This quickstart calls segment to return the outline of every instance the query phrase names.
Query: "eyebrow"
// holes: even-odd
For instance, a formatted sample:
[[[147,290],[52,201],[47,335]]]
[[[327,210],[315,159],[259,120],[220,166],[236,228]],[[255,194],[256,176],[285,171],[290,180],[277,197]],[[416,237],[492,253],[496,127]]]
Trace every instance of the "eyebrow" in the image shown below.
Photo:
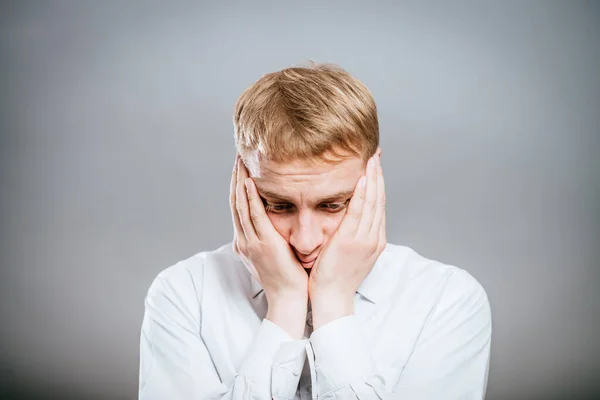
[[[333,202],[337,200],[341,200],[343,198],[347,197],[351,197],[354,192],[354,189],[350,190],[341,191],[337,193],[321,198],[316,201],[318,203],[324,203]],[[258,189],[260,197],[268,197],[272,199],[286,202],[293,203],[292,200],[278,194],[274,192],[268,190],[264,190]]]

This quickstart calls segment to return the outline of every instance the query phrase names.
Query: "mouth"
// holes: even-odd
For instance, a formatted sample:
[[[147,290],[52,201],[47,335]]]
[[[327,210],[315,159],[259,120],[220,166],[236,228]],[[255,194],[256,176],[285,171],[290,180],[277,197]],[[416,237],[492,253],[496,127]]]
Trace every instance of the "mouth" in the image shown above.
[[[314,259],[307,261],[305,261],[299,260],[302,266],[306,269],[312,268],[316,259],[315,257]]]

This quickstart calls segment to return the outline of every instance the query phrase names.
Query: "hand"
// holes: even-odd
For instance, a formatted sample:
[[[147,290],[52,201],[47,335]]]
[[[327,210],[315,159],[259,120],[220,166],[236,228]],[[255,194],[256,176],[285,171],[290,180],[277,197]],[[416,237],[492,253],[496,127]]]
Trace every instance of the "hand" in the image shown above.
[[[314,329],[340,317],[353,314],[354,310],[354,295],[359,286],[371,271],[376,261],[386,246],[385,217],[385,188],[379,153],[369,159],[365,176],[361,177],[356,187],[347,211],[338,229],[326,244],[315,262],[309,278],[309,291],[312,307]]]
[[[275,229],[267,215],[253,180],[249,176],[248,172],[241,158],[237,155],[230,187],[230,205],[234,228],[233,248],[254,278],[259,282],[264,289],[268,304],[267,318],[281,327],[294,337],[301,338],[304,330],[308,298],[308,276],[295,256],[290,246]]]

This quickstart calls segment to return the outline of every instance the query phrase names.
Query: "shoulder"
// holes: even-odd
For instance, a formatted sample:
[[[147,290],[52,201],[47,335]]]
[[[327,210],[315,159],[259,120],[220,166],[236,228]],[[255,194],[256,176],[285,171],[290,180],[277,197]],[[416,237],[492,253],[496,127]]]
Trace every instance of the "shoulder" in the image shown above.
[[[146,308],[176,311],[194,314],[199,313],[204,286],[212,279],[220,279],[212,275],[215,270],[223,278],[234,271],[236,256],[231,249],[231,245],[227,244],[215,250],[201,251],[166,268],[159,272],[150,285],[146,297]]]
[[[386,251],[387,262],[392,268],[387,268],[396,272],[397,278],[395,280],[394,291],[401,292],[417,293],[426,295],[438,309],[463,308],[476,304],[489,310],[489,303],[486,291],[479,281],[470,273],[460,267],[429,258],[406,246],[388,244]]]

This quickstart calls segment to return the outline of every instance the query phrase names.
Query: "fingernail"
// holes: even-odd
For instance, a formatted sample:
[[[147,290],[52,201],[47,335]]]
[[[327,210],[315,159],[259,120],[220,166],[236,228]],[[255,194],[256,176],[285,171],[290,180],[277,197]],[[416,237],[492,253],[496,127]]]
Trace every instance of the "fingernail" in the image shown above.
[[[252,183],[252,179],[250,178],[246,178],[244,182],[247,189],[248,190],[250,190]]]
[[[360,179],[359,184],[359,186],[361,189],[365,187],[366,185],[366,176],[362,176]]]

